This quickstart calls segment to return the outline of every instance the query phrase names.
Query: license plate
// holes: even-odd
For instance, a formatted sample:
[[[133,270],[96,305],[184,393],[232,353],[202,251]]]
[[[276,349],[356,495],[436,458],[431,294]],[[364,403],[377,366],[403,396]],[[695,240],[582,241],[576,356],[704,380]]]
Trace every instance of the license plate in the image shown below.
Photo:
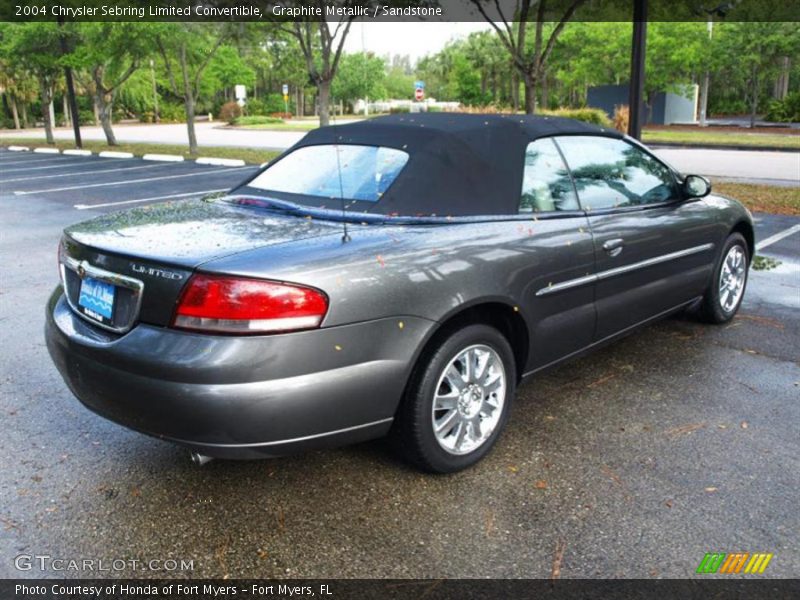
[[[112,321],[115,290],[115,286],[90,277],[87,277],[82,280],[78,302],[84,313],[88,316],[100,322],[107,324]]]

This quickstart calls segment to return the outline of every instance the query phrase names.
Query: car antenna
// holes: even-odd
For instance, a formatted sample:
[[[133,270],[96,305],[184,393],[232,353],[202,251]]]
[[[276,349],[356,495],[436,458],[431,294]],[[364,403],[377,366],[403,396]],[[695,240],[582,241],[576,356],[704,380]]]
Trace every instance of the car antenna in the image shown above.
[[[340,157],[340,147],[337,143],[335,147],[336,151],[340,196],[342,214],[343,230],[342,242],[345,243],[350,241],[351,239],[348,232],[347,225],[347,217],[346,208],[343,190],[343,185],[341,164]]]

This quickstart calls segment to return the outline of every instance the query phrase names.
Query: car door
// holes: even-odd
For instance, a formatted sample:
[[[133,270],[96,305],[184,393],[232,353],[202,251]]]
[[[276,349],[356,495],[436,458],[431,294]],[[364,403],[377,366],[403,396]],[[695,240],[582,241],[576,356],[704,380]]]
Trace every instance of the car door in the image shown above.
[[[601,340],[675,308],[702,294],[708,281],[708,268],[714,257],[712,240],[714,226],[702,204],[683,199],[674,171],[645,149],[625,139],[599,136],[562,136],[556,139],[572,175],[580,202],[586,213],[593,237],[596,263],[595,303],[597,314],[595,340]]]
[[[591,344],[595,328],[594,290],[592,281],[581,285],[559,286],[560,281],[572,281],[591,277],[594,270],[594,247],[587,217],[581,209],[571,178],[561,155],[552,138],[541,138],[527,145],[519,210],[520,216],[517,227],[530,233],[522,236],[522,243],[529,258],[525,274],[526,290],[523,296],[524,308],[531,324],[529,366],[531,371],[544,367]]]

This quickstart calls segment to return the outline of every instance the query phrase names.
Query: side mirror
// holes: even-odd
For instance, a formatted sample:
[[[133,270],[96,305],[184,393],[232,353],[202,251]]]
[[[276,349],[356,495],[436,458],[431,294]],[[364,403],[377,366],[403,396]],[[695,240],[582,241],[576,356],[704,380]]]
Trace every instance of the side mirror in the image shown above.
[[[711,184],[709,180],[699,175],[687,175],[683,181],[682,187],[685,198],[701,198],[707,196],[711,191]]]

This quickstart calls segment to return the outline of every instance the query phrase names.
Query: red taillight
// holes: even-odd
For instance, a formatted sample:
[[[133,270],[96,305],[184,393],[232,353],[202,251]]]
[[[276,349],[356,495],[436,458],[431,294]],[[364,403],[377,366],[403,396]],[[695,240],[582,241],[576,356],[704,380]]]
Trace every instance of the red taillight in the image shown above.
[[[327,312],[328,304],[327,297],[320,291],[301,286],[255,279],[197,274],[190,279],[180,297],[173,321],[173,327],[203,331],[233,333],[251,333],[299,330],[318,327]]]

